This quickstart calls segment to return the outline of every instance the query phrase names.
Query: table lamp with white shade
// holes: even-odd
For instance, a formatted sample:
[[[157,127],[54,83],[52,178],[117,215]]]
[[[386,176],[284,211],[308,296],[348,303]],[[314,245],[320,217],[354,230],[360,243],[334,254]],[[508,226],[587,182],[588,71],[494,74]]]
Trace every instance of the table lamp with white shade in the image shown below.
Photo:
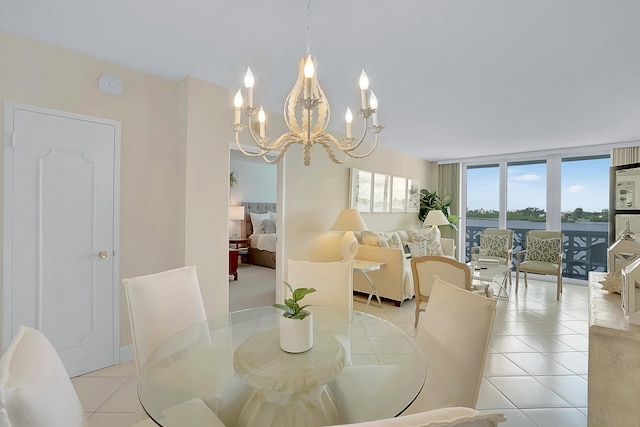
[[[354,231],[365,231],[369,230],[357,209],[343,209],[339,214],[331,229],[335,231],[345,231],[343,238],[341,240],[341,252],[344,261],[353,260],[358,252],[358,242],[354,234]]]
[[[245,218],[245,206],[229,206],[229,220],[234,222],[233,232],[232,237],[234,239],[239,239],[241,238],[239,225],[239,221],[243,221]]]
[[[428,213],[423,223],[424,226],[431,226],[431,228],[436,228],[441,225],[449,225],[450,223],[447,218],[441,210],[432,210],[428,212]]]

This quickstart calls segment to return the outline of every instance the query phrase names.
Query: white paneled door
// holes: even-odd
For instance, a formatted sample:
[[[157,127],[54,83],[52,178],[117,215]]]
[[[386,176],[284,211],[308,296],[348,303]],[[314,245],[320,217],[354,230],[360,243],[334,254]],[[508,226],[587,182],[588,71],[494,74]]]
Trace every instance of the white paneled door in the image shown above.
[[[120,126],[117,122],[9,103],[5,103],[4,211],[3,226],[3,348],[7,346],[19,325],[32,326],[43,332],[56,348],[70,375],[74,376],[118,363],[118,335],[119,279],[116,252],[117,247],[118,169]]]

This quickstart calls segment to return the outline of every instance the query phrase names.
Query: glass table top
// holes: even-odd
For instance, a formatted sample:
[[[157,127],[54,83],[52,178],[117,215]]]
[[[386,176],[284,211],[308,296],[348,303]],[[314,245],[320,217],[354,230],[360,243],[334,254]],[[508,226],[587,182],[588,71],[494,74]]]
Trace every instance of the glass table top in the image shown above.
[[[211,421],[206,421],[187,410],[182,414],[174,409],[195,401],[206,406],[220,423],[229,427],[249,425],[286,425],[276,421],[278,414],[291,410],[298,418],[288,424],[323,425],[323,416],[340,423],[351,423],[398,416],[416,398],[424,383],[428,369],[424,357],[415,340],[398,327],[380,318],[361,312],[331,307],[315,306],[308,309],[313,313],[314,345],[308,352],[297,354],[286,353],[279,348],[279,319],[282,312],[272,307],[250,309],[212,318],[180,332],[161,344],[141,368],[138,379],[138,393],[141,404],[153,420],[163,427],[176,426],[188,427],[211,426]],[[333,408],[328,415],[316,412],[329,406]]]

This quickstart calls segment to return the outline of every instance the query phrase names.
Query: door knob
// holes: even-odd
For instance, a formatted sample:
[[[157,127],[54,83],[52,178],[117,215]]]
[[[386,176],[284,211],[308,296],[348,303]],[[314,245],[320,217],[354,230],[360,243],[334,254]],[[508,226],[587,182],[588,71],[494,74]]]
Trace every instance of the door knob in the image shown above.
[[[101,259],[106,259],[108,256],[108,252],[105,250],[100,250],[98,253],[98,257]]]

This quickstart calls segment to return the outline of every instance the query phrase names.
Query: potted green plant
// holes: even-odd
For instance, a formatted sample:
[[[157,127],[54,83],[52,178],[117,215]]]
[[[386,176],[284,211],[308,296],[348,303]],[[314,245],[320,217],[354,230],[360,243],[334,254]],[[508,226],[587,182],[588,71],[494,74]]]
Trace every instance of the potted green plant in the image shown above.
[[[422,223],[430,210],[441,210],[450,223],[449,225],[452,229],[457,230],[456,224],[458,219],[458,216],[450,214],[450,207],[453,201],[452,197],[446,193],[442,196],[439,196],[436,191],[432,192],[426,189],[422,189],[420,196],[420,206],[419,215],[418,215],[420,223]]]
[[[274,307],[284,312],[280,319],[280,345],[283,350],[290,353],[300,353],[309,350],[313,345],[313,317],[311,313],[305,309],[308,305],[301,306],[299,303],[307,294],[317,291],[315,288],[298,288],[294,290],[289,283],[283,282],[292,294],[291,298],[286,298],[283,304],[273,304]]]

